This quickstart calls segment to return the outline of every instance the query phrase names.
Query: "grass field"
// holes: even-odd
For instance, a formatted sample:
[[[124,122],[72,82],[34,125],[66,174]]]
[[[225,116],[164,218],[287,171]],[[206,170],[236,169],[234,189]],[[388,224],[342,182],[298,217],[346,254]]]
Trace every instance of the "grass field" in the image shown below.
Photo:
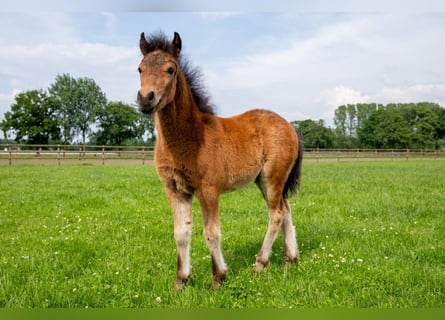
[[[270,265],[264,274],[253,274],[251,268],[264,236],[267,220],[265,203],[254,186],[222,196],[221,213],[224,255],[229,268],[229,278],[219,290],[211,290],[211,261],[202,236],[202,224],[198,205],[194,203],[194,230],[192,246],[193,277],[184,291],[178,292],[173,289],[175,277],[176,258],[171,212],[153,166],[0,166],[0,307],[195,307],[281,307],[285,308],[330,306],[369,307],[445,307],[445,161],[384,161],[352,163],[306,163],[303,167],[303,181],[300,193],[291,200],[301,253],[301,264],[285,270],[281,235],[276,241]]]

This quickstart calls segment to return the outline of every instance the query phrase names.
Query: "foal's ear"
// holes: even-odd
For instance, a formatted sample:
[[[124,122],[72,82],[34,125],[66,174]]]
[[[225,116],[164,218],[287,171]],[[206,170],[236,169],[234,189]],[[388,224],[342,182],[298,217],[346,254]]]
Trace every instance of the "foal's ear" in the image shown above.
[[[182,46],[182,41],[179,34],[176,32],[174,32],[174,38],[172,42],[173,46],[174,46],[176,55],[179,56]]]
[[[146,40],[144,32],[142,32],[140,38],[140,49],[142,53],[144,56],[149,52],[148,43]]]

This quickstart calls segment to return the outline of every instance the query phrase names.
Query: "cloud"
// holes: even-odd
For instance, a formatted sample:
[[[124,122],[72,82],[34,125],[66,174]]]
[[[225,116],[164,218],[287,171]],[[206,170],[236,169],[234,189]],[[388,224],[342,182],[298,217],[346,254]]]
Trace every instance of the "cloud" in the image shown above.
[[[376,94],[376,97],[381,101],[385,103],[398,102],[421,102],[425,101],[438,103],[443,106],[445,106],[445,83],[440,84],[419,84],[411,86],[405,88],[397,87],[386,87]]]
[[[297,34],[286,34],[272,40],[276,43],[282,42],[280,46],[270,46],[268,51],[250,53],[243,58],[223,62],[206,73],[214,91],[215,97],[223,102],[223,109],[232,111],[246,109],[253,106],[278,110],[290,117],[305,115],[314,118],[326,116],[326,112],[331,112],[332,104],[340,101],[345,102],[347,97],[356,97],[358,92],[351,89],[347,90],[356,71],[350,69],[351,64],[357,63],[350,58],[353,54],[360,50],[360,34],[364,24],[363,20],[357,20],[353,19],[327,25],[303,37]],[[335,101],[325,102],[327,93],[336,94]],[[345,54],[348,49],[351,55]]]
[[[388,14],[347,14],[345,15],[329,15],[330,19],[324,18],[323,23],[303,34],[292,30],[276,36],[271,44],[281,43],[281,45],[267,47],[230,60],[221,59],[217,64],[209,65],[206,74],[216,101],[220,102],[220,108],[228,115],[253,107],[267,107],[285,114],[289,120],[296,120],[292,116],[305,115],[314,119],[322,118],[328,122],[332,121],[335,108],[342,104],[362,102],[383,102],[387,99],[417,100],[421,98],[428,101],[436,99],[443,101],[443,86],[438,83],[445,78],[445,74],[440,53],[445,51],[445,43],[437,40],[443,38],[445,31],[442,14],[416,14],[410,15]]]
[[[108,35],[104,38],[106,42],[113,36],[113,32],[118,32],[116,15],[107,13],[97,14],[95,19],[93,14],[74,14],[54,12],[39,12],[35,13],[0,13],[0,120],[14,100],[14,96],[17,92],[35,89],[46,89],[55,79],[58,74],[67,73],[74,77],[88,77],[94,79],[106,94],[109,100],[120,100],[126,103],[134,103],[138,82],[136,69],[140,59],[140,54],[136,45],[128,46],[98,42],[93,39],[100,38],[101,31]],[[101,29],[101,22],[106,27]],[[10,79],[15,79],[13,84]],[[106,19],[97,19],[102,17]]]
[[[108,99],[121,101],[133,104],[138,86],[138,78],[135,70],[140,58],[139,53],[136,47],[115,46],[99,43],[83,43],[61,44],[44,43],[36,45],[4,45],[0,51],[0,74],[7,75],[15,75],[15,82],[9,84],[9,89],[3,87],[0,98],[0,114],[9,110],[9,105],[13,103],[14,97],[10,92],[15,93],[19,90],[46,89],[52,83],[58,74],[67,73],[74,77],[88,77],[94,79],[106,94]]]
[[[336,86],[335,88],[326,90],[322,93],[321,100],[327,104],[333,106],[331,107],[336,107],[341,105],[348,104],[365,103],[370,101],[370,97],[367,95],[365,95],[358,91],[344,86]]]
[[[267,108],[278,112],[290,120],[299,120],[307,118],[332,121],[337,105],[358,102],[386,102],[417,100],[445,102],[444,87],[445,72],[443,61],[445,26],[443,13],[396,14],[336,13],[300,13],[285,15],[278,13],[251,14],[244,12],[241,17],[233,13],[203,13],[199,19],[195,13],[176,15],[166,28],[181,25],[192,40],[186,44],[195,51],[187,52],[199,60],[192,60],[192,64],[201,66],[205,76],[204,81],[221,116],[233,115],[252,108]],[[89,77],[94,79],[107,95],[107,99],[133,103],[139,85],[136,69],[141,57],[131,34],[140,29],[138,22],[115,12],[92,15],[48,13],[28,14],[0,14],[0,115],[9,109],[8,100],[12,103],[11,94],[17,90],[44,89],[51,84],[59,73],[69,73],[75,77]],[[165,16],[152,14],[153,23],[164,20]],[[192,39],[198,28],[205,29],[200,38]],[[8,81],[12,78],[19,81],[15,86]],[[145,21],[141,15],[136,20]]]

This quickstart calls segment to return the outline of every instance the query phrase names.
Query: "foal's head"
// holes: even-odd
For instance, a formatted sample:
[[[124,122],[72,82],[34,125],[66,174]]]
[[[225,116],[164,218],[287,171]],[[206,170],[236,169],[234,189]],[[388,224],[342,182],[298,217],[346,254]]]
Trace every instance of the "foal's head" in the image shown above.
[[[140,48],[144,57],[139,66],[138,70],[140,74],[141,86],[137,98],[141,112],[148,114],[152,114],[169,104],[174,98],[177,81],[177,75],[180,67],[178,60],[179,54],[181,50],[182,42],[179,34],[175,32],[173,42],[167,41],[164,35],[153,36],[147,40],[142,32],[140,42]]]

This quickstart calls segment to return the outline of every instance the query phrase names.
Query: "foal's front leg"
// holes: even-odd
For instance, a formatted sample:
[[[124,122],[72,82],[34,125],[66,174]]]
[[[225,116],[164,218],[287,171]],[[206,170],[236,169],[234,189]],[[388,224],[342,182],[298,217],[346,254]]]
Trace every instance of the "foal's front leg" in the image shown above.
[[[212,282],[213,288],[220,288],[221,282],[225,280],[227,275],[227,268],[223,256],[221,248],[221,232],[218,209],[219,203],[219,192],[210,188],[207,190],[198,192],[197,197],[200,203],[202,213],[204,222],[204,235],[206,243],[209,249],[212,260],[213,272],[213,280]]]
[[[172,208],[174,219],[174,236],[177,247],[177,274],[175,287],[179,290],[183,289],[186,282],[191,273],[190,252],[190,245],[192,233],[192,196],[175,192],[167,191],[168,198]]]

